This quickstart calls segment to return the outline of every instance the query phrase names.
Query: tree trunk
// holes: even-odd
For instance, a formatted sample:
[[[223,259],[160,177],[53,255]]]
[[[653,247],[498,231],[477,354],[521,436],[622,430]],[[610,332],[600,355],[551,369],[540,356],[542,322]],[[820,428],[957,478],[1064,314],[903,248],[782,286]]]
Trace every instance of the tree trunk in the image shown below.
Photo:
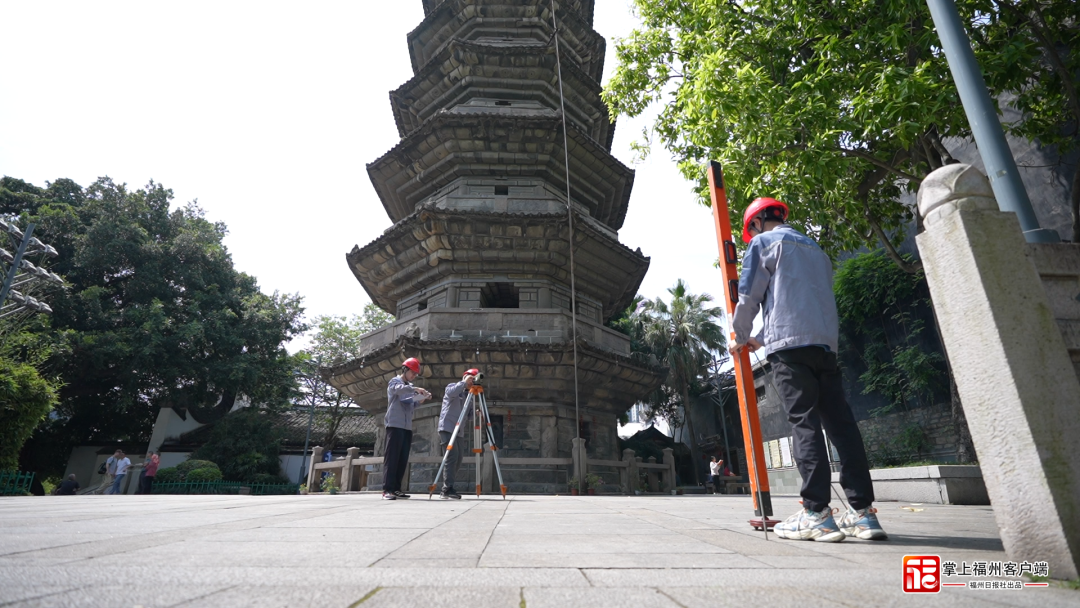
[[[696,443],[697,439],[693,422],[692,407],[689,398],[687,385],[683,384],[681,392],[682,393],[686,424],[687,431],[690,436],[690,440],[689,444],[694,482],[695,486],[700,484],[700,477],[698,457],[698,452]]]

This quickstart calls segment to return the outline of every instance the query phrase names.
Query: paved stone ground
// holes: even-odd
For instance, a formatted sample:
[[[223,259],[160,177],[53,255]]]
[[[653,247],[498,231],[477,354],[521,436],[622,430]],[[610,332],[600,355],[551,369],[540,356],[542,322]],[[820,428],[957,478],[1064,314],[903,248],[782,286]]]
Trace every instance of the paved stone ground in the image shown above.
[[[934,554],[951,561],[1005,560],[990,508],[925,505],[915,513],[896,503],[879,503],[880,518],[892,537],[888,542],[847,541],[835,544],[766,539],[744,523],[751,509],[748,497],[739,496],[631,497],[577,497],[525,496],[501,499],[383,501],[375,494],[329,496],[91,496],[0,499],[0,606],[315,606],[528,607],[569,606],[698,607],[768,605],[859,606],[1080,606],[1080,592],[1039,587],[1007,592],[946,589],[938,596],[905,596],[901,590],[901,555]],[[799,508],[795,498],[776,497],[779,516]]]

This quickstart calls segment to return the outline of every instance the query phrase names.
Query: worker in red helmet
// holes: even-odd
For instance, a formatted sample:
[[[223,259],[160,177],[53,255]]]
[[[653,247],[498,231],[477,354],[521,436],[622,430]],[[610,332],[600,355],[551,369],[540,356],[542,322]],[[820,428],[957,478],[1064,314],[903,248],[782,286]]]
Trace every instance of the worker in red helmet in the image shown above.
[[[478,369],[473,368],[465,371],[461,381],[447,385],[444,395],[438,428],[442,453],[446,452],[455,426],[460,416],[468,394],[468,389],[472,387],[479,373]],[[463,456],[467,433],[459,431],[455,446],[444,470],[443,485],[440,494],[441,499],[461,499],[454,487],[457,472],[460,466]],[[466,417],[471,419],[473,413],[469,412]]]
[[[411,496],[402,491],[401,486],[411,447],[413,413],[418,406],[431,398],[431,393],[424,389],[412,385],[412,381],[421,375],[421,363],[415,358],[408,358],[402,364],[399,375],[391,379],[387,388],[388,406],[385,416],[385,439],[383,477],[383,500],[407,499]]]
[[[860,432],[844,394],[841,371],[837,363],[838,339],[838,316],[833,289],[833,264],[817,243],[787,224],[788,205],[773,198],[760,198],[753,201],[744,214],[743,240],[749,244],[743,258],[738,301],[732,320],[736,343],[733,350],[763,351],[771,365],[775,389],[793,427],[794,453],[802,480],[802,509],[774,528],[780,538],[837,542],[849,537],[871,540],[887,539],[872,507],[874,493],[866,453]],[[849,507],[837,523],[830,508],[831,466],[823,431],[827,433],[840,455],[840,482],[848,496]],[[751,336],[753,321],[761,308],[764,328],[759,336]]]

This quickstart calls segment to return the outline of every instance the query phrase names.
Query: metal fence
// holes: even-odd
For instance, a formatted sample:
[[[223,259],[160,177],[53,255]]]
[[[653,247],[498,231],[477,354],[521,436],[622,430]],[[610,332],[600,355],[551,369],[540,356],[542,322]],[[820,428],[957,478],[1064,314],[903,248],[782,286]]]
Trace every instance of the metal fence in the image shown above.
[[[194,482],[177,482],[155,483],[152,488],[152,494],[184,495],[188,494],[211,495],[240,495],[243,488],[247,488],[250,495],[288,495],[297,494],[299,490],[298,484],[273,484],[249,483],[226,481],[198,481]]]
[[[0,471],[0,495],[5,496],[9,496],[26,495],[30,493],[30,488],[34,478],[35,474],[15,471]]]

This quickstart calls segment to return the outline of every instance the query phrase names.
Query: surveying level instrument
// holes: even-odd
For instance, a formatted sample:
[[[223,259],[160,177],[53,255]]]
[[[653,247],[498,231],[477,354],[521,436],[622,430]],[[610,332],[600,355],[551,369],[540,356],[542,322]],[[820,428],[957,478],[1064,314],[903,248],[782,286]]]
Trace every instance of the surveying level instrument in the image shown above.
[[[475,491],[478,498],[481,494],[481,479],[482,471],[483,435],[482,428],[486,431],[486,435],[490,448],[498,478],[502,496],[504,500],[507,493],[507,487],[504,482],[498,458],[496,445],[490,421],[490,415],[484,394],[483,381],[484,377],[483,373],[478,373],[474,378],[474,385],[468,389],[469,393],[456,423],[449,442],[433,481],[429,488],[429,501],[434,493],[445,468],[449,457],[455,448],[460,429],[467,413],[473,410],[473,422],[474,426],[473,447],[476,463],[476,476]]]
[[[761,436],[753,371],[749,353],[745,348],[737,353],[732,353],[744,440],[750,454],[747,464],[756,518],[748,521],[756,530],[763,530],[767,538],[769,529],[780,521],[768,518],[773,514],[764,455],[757,438]],[[736,343],[731,323],[739,296],[738,291],[739,281],[737,251],[732,235],[730,217],[721,165],[711,161],[707,174],[709,184],[714,222],[720,253],[720,264],[725,290],[728,296],[725,300],[730,343]]]

